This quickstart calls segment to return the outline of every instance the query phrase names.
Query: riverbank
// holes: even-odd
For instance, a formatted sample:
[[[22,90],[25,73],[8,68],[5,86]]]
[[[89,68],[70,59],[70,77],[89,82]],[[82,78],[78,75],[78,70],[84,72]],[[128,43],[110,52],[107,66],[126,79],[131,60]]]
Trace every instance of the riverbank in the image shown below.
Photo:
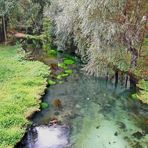
[[[122,54],[123,58],[121,61],[118,61],[118,60],[113,63],[113,67],[119,72],[122,74],[127,74],[131,77],[133,78],[136,83],[137,89],[136,93],[132,95],[133,97],[133,99],[138,99],[142,101],[143,103],[148,104],[148,61],[147,63],[148,59],[148,37],[145,37],[143,43],[139,52],[140,53],[138,58],[137,61],[136,66],[135,68],[131,68],[130,65],[130,61],[131,57],[126,53]]]
[[[46,87],[47,77],[49,74],[49,70],[47,66],[40,62],[36,61],[29,61],[23,60],[22,55],[18,54],[18,48],[13,46],[6,46],[0,45],[0,148],[2,148],[13,147],[23,136],[25,132],[26,126],[30,123],[27,119],[31,114],[39,109],[40,99],[43,94]]]

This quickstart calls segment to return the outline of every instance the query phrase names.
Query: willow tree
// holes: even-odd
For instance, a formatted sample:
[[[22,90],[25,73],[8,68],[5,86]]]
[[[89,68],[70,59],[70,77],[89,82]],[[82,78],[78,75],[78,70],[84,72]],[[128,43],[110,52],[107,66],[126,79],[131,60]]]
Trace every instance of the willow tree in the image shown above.
[[[136,62],[138,57],[138,52],[142,41],[144,36],[144,30],[143,28],[147,20],[144,6],[146,2],[145,0],[134,0],[136,1],[128,0],[119,0],[121,1],[113,0],[53,0],[51,3],[51,8],[50,15],[53,19],[56,25],[57,44],[63,47],[72,38],[74,38],[74,41],[78,48],[78,51],[86,62],[87,63],[84,68],[89,74],[93,74],[97,75],[104,74],[112,69],[118,65],[115,65],[121,63],[118,67],[122,69],[122,64],[128,67],[132,67],[136,66]],[[127,59],[128,56],[131,59]]]

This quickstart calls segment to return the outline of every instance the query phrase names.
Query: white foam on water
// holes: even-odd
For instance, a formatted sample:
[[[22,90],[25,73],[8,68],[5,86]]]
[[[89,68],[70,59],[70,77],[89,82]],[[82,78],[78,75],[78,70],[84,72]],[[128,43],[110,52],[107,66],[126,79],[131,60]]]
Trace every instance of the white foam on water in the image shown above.
[[[68,143],[68,140],[67,135],[63,134],[65,133],[64,131],[65,129],[61,126],[55,125],[57,126],[49,126],[51,127],[46,126],[42,126],[36,127],[37,132],[38,136],[37,135],[37,140],[34,145],[34,148],[64,148],[64,145],[65,147]]]

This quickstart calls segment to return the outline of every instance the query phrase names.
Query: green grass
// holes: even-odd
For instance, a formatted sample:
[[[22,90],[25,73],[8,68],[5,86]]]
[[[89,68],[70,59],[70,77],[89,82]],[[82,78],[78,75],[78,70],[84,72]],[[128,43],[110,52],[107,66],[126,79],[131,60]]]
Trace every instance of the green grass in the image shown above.
[[[0,45],[0,148],[3,148],[12,147],[21,139],[24,134],[26,127],[29,123],[27,119],[33,112],[39,109],[40,105],[40,98],[46,87],[46,79],[49,73],[48,67],[42,63],[37,61],[27,61],[22,59],[20,53],[18,55],[18,51],[16,47],[12,46],[4,46]]]

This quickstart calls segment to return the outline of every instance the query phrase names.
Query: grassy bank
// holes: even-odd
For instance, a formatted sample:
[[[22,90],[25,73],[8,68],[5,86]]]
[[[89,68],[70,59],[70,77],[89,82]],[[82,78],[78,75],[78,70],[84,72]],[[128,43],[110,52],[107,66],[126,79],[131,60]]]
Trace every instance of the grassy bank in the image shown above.
[[[16,47],[8,46],[4,46],[0,45],[0,148],[3,148],[12,147],[20,140],[23,135],[25,131],[26,125],[30,123],[29,122],[26,118],[30,115],[35,111],[39,109],[39,105],[40,101],[39,99],[44,91],[46,86],[46,78],[49,72],[48,67],[43,64],[43,63],[35,61],[27,61],[23,60],[18,52]]]

